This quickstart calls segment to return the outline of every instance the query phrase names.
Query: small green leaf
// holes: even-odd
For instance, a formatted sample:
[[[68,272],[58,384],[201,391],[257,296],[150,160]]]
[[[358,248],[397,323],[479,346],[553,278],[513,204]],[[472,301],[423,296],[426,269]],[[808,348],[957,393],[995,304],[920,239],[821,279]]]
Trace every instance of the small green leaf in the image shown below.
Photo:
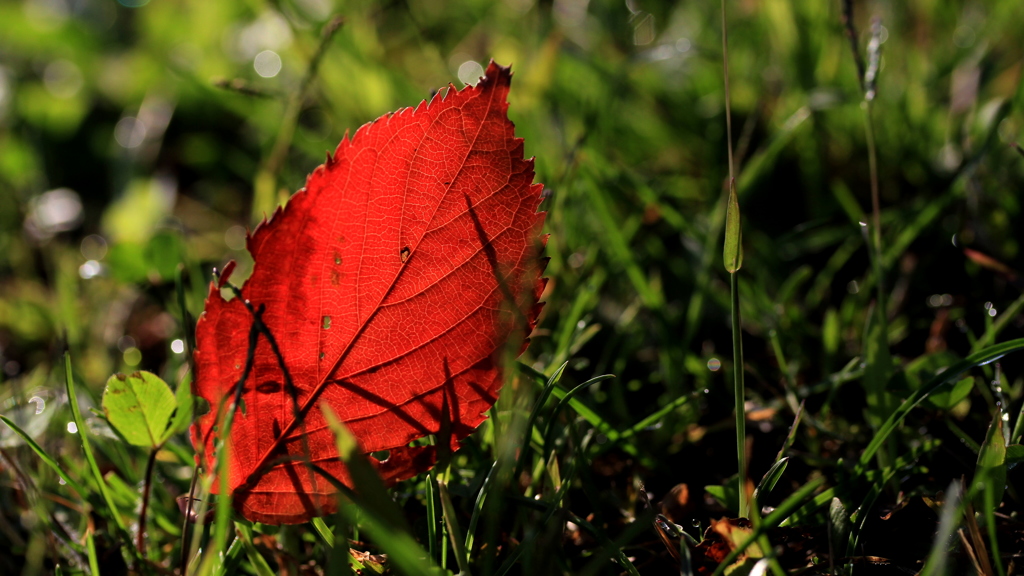
[[[705,491],[716,500],[731,513],[736,513],[739,509],[739,504],[738,483],[736,480],[736,474],[722,481],[722,485],[708,485],[704,487]]]
[[[760,495],[770,493],[773,489],[785,471],[788,464],[789,457],[783,457],[774,463],[773,465],[763,477],[756,489],[755,489],[754,496],[755,502]]]
[[[742,243],[740,212],[735,184],[731,182],[726,215],[724,248],[723,257],[726,270],[730,273],[735,273],[741,268],[743,255],[741,241]]]
[[[157,448],[163,443],[169,420],[176,407],[175,398],[167,384],[157,376],[149,372],[140,371],[127,376],[118,373],[109,379],[103,395],[102,404],[108,420],[129,443],[138,446]]]
[[[848,546],[850,527],[850,523],[849,516],[845,507],[839,498],[833,497],[830,504],[829,513],[829,544],[830,562],[835,569],[835,560],[846,556]]]

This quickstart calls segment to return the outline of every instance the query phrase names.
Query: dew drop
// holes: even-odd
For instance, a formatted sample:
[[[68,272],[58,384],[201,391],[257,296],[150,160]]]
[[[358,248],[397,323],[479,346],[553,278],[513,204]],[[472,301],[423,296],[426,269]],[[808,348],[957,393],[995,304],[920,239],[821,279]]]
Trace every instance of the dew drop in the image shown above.
[[[331,317],[329,316],[323,316],[322,319],[322,327],[325,331],[331,327]]]

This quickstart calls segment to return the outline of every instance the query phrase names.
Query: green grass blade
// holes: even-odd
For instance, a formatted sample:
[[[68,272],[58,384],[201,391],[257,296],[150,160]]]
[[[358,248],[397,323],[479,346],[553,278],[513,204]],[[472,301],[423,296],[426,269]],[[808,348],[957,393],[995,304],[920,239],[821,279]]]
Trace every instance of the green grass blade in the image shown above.
[[[91,575],[94,576],[100,576],[99,562],[92,530],[86,530],[86,547]]]
[[[874,435],[873,439],[861,454],[858,466],[862,468],[867,467],[878,451],[911,410],[919,404],[930,394],[944,385],[955,380],[970,369],[992,362],[1010,353],[1024,349],[1024,339],[1016,339],[981,350],[954,364],[941,373],[937,375],[908,397],[889,417]]]
[[[825,481],[824,477],[818,477],[804,485],[785,500],[770,514],[761,521],[753,530],[749,537],[728,554],[715,570],[712,576],[722,576],[727,568],[742,554],[749,545],[755,543],[768,529],[778,526],[792,513],[798,510]]]
[[[339,454],[347,469],[355,489],[359,496],[356,503],[362,508],[371,510],[382,525],[394,532],[411,533],[401,510],[392,499],[379,475],[360,450],[357,440],[348,429],[327,406],[323,404],[322,408],[326,421],[334,433]]]
[[[437,479],[442,510],[448,534],[452,543],[452,547],[461,575],[466,576],[470,576],[467,552],[461,530],[456,517],[456,512],[447,489],[445,481],[441,479]]]
[[[535,423],[544,405],[550,396],[557,383],[560,379],[569,361],[566,361],[548,378],[540,394],[536,400],[524,427],[524,437],[522,441],[520,454],[513,474],[513,478],[518,478],[525,467],[526,459],[529,453],[530,440],[532,436]]]
[[[773,464],[773,465],[763,477],[754,491],[753,496],[753,502],[757,503],[759,496],[771,492],[786,469],[789,459],[788,457],[784,457]]]
[[[322,518],[316,517],[311,520],[311,523],[314,529],[328,547],[332,549],[335,545],[335,538],[334,534]]]
[[[247,523],[239,522],[235,522],[236,532],[238,535],[251,568],[256,572],[257,576],[275,576],[275,572],[271,568],[264,557],[258,551],[255,547],[252,541],[252,531],[251,526]]]
[[[435,485],[433,479],[433,475],[427,475],[424,480],[425,486],[426,511],[427,519],[428,545],[428,554],[431,559],[436,559],[438,554],[437,547],[437,529],[439,522],[436,507]]]
[[[960,505],[962,488],[960,481],[954,480],[950,484],[945,493],[945,501],[941,509],[939,526],[930,552],[920,576],[945,576],[947,572],[947,566],[951,540],[954,536],[961,512]]]
[[[0,415],[0,421],[4,422],[8,427],[22,438],[25,442],[40,458],[46,465],[56,472],[61,479],[74,491],[83,499],[87,493],[83,487],[66,473],[63,470],[57,462],[22,429],[6,416]]]
[[[406,531],[393,529],[392,521],[381,516],[377,506],[369,507],[358,499],[353,498],[354,492],[316,464],[310,464],[311,468],[334,487],[342,495],[351,499],[351,506],[341,496],[338,508],[339,512],[345,520],[354,525],[358,523],[360,527],[388,556],[389,563],[401,574],[412,576],[436,576],[436,569],[428,554]],[[333,420],[332,429],[339,423],[333,415],[328,418],[329,425]],[[348,450],[347,440],[343,438],[340,442]]]
[[[975,343],[972,347],[972,351],[977,351],[991,344],[1002,330],[1009,324],[1009,322],[1016,319],[1024,306],[1024,294],[1023,294],[1009,305],[999,317],[988,327],[986,331]]]
[[[552,411],[547,424],[543,437],[544,441],[542,457],[546,459],[552,448],[553,439],[554,425],[563,407],[571,402],[576,393],[592,385],[615,377],[613,375],[607,374],[595,377],[575,387],[563,396]]]
[[[473,510],[467,530],[465,548],[468,554],[472,555],[475,533],[483,507],[494,480],[499,466],[496,460],[492,465],[482,485],[475,501]]]
[[[128,536],[128,531],[115,504],[94,456],[88,436],[88,430],[82,418],[76,395],[70,356],[68,352],[64,353],[64,369],[67,392],[74,422],[77,428],[85,456],[100,493],[107,507],[107,512],[124,538]],[[124,542],[126,549],[135,550],[130,545],[131,538],[126,538]]]

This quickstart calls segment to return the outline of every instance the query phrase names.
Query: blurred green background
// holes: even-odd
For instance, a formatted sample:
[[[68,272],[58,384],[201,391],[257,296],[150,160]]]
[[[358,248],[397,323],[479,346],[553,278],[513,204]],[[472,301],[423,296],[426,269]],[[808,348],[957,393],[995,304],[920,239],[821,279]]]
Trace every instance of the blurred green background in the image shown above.
[[[59,453],[67,419],[61,379],[52,374],[66,341],[81,377],[96,398],[110,373],[145,368],[178,383],[185,365],[185,334],[174,285],[180,263],[190,315],[199,316],[211,270],[235,258],[246,271],[245,232],[302,182],[347,132],[389,111],[416,104],[438,89],[475,82],[490,58],[514,68],[509,114],[547,188],[549,304],[523,362],[547,373],[567,359],[569,382],[608,372],[617,375],[580,395],[614,427],[631,426],[672,398],[706,391],[645,432],[638,450],[605,454],[610,505],[632,506],[640,480],[660,496],[676,483],[718,483],[735,470],[705,465],[729,454],[730,352],[728,277],[720,263],[726,157],[720,6],[717,2],[557,0],[343,2],[330,0],[209,1],[186,0],[1,0],[0,7],[0,402],[5,414],[26,410],[41,439]],[[751,407],[775,410],[755,426],[751,475],[760,478],[793,417],[786,394],[808,399],[821,433],[797,440],[808,470],[857,451],[871,436],[863,418],[863,392],[829,378],[862,354],[865,324],[875,293],[862,226],[871,207],[863,96],[837,0],[744,0],[728,3],[732,108],[745,248],[741,287]],[[1021,295],[1021,193],[1024,188],[1024,159],[1010,147],[1024,131],[1024,94],[1021,89],[1024,13],[1018,0],[956,1],[855,2],[856,42],[864,55],[873,18],[880,18],[881,61],[874,109],[891,348],[898,366],[910,366],[890,384],[898,394],[920,384],[922,372],[966,354],[982,332]],[[996,403],[1016,406],[1024,387],[1018,363],[1007,360],[1002,390],[992,392],[984,382],[952,413],[958,430],[980,442]],[[328,20],[345,17],[302,97],[299,92]],[[1024,335],[1015,309],[1000,338]],[[953,435],[953,460],[973,464],[973,458]],[[987,254],[1005,268],[965,256],[964,248]],[[0,445],[14,450],[19,442],[3,428]],[[943,425],[921,436],[952,434]],[[943,488],[949,478],[925,481]]]

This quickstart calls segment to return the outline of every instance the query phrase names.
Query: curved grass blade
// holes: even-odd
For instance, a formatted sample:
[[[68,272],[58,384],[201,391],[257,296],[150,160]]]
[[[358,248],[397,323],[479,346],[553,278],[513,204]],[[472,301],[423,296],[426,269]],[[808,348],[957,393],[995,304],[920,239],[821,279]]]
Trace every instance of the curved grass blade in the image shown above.
[[[777,526],[793,512],[799,508],[803,502],[809,498],[825,481],[824,477],[818,477],[804,485],[785,500],[770,514],[763,519],[752,531],[748,537],[726,556],[716,569],[712,576],[722,576],[725,572],[746,549],[750,545],[756,542],[769,529]]]
[[[576,386],[562,397],[551,413],[543,436],[544,442],[542,457],[546,457],[550,452],[553,441],[554,424],[563,407],[571,402],[576,393],[589,386],[616,377],[613,375],[608,374],[595,377],[583,383]]]
[[[436,576],[436,567],[424,549],[406,532],[392,528],[390,520],[381,517],[376,509],[367,506],[353,498],[353,491],[332,475],[315,464],[310,463],[312,470],[332,485],[340,494],[339,498],[347,498],[354,506],[347,506],[345,502],[338,506],[339,513],[350,523],[359,523],[360,529],[365,531],[370,537],[388,556],[389,562],[397,569],[398,573],[413,576]]]
[[[945,500],[941,510],[939,526],[932,548],[922,571],[920,572],[921,576],[941,576],[947,574],[947,565],[951,540],[956,532],[957,521],[961,513],[960,504],[962,487],[959,481],[953,480],[945,492]]]
[[[492,465],[482,485],[475,501],[473,511],[467,531],[465,543],[465,549],[468,554],[472,554],[474,539],[474,534],[487,496],[498,469],[498,463],[496,460]]]
[[[569,361],[566,361],[548,378],[540,395],[535,402],[533,407],[524,427],[524,437],[521,445],[522,449],[514,472],[512,478],[518,478],[521,474],[525,465],[525,460],[528,453],[534,424],[539,415],[540,411],[550,396],[556,384],[560,379]]]
[[[55,471],[64,482],[74,491],[84,498],[87,493],[81,485],[66,474],[57,462],[22,429],[6,416],[0,415],[0,421],[2,421],[25,441],[28,446],[36,453],[45,464]]]
[[[760,495],[770,493],[774,488],[780,478],[785,471],[788,464],[789,457],[784,457],[774,463],[772,467],[767,471],[755,489],[752,498],[756,503]]]
[[[467,552],[461,532],[461,529],[457,522],[455,509],[447,489],[447,485],[444,480],[438,478],[437,482],[442,509],[443,514],[449,536],[452,544],[453,550],[459,569],[461,575],[466,576],[470,576]]]
[[[84,453],[101,495],[108,509],[108,514],[115,523],[121,536],[128,537],[128,531],[115,504],[94,456],[88,437],[88,430],[82,418],[76,395],[70,356],[67,350],[64,355],[64,367],[67,392],[74,422],[79,433]],[[127,538],[124,542],[130,542],[132,538]],[[127,549],[135,550],[129,546]]]
[[[878,429],[872,440],[862,453],[858,463],[859,472],[869,465],[876,454],[896,428],[909,413],[929,395],[944,385],[955,380],[970,369],[992,362],[1007,354],[1024,349],[1024,339],[1016,339],[981,350],[954,364],[941,373],[937,375],[907,398],[889,417]]]
[[[258,576],[274,576],[275,574],[265,559],[255,547],[252,541],[252,531],[251,526],[246,523],[239,522],[235,522],[236,530],[246,555],[252,568]]]

